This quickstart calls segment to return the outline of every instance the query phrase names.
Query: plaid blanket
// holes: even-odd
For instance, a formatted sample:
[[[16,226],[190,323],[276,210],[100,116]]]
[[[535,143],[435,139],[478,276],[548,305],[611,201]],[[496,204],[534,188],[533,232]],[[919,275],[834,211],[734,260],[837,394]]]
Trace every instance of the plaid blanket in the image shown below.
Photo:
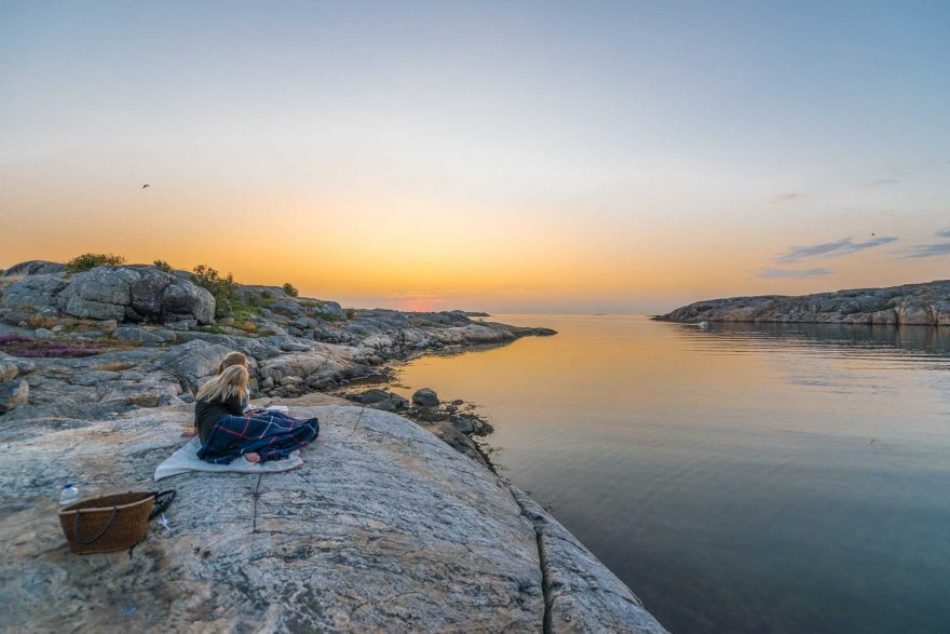
[[[225,415],[221,417],[215,425],[208,440],[197,453],[198,457],[207,462],[219,464],[229,463],[234,459],[247,453],[255,452],[259,454],[262,462],[285,459],[292,452],[310,443],[319,435],[319,419],[299,420],[278,412],[269,412],[246,416]]]

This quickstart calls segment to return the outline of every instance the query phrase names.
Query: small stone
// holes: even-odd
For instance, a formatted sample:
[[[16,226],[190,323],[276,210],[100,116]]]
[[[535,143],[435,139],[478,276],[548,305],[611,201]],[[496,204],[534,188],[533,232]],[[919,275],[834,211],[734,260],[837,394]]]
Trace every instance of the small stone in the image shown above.
[[[161,402],[161,395],[153,392],[147,392],[130,397],[130,403],[136,407],[149,408],[157,407]]]
[[[0,414],[3,414],[15,408],[28,402],[29,394],[29,384],[22,378],[0,384]]]
[[[114,319],[101,321],[97,325],[98,330],[105,335],[110,336],[115,333],[115,332],[118,327],[118,321]]]
[[[440,403],[437,393],[429,388],[421,388],[412,395],[412,402],[418,405],[428,407],[437,407]]]

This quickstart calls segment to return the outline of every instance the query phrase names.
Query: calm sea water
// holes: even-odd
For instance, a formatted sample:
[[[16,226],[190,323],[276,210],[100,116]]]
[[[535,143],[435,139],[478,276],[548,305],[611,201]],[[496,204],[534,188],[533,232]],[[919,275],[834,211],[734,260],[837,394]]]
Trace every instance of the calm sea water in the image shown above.
[[[400,370],[401,393],[428,385],[445,398],[461,398],[479,403],[497,430],[489,439],[505,475],[543,503],[642,598],[647,607],[673,632],[947,632],[950,627],[950,330],[817,326],[713,326],[707,331],[627,316],[496,315],[498,321],[556,328],[561,334],[550,338],[529,338],[493,350],[415,360]]]

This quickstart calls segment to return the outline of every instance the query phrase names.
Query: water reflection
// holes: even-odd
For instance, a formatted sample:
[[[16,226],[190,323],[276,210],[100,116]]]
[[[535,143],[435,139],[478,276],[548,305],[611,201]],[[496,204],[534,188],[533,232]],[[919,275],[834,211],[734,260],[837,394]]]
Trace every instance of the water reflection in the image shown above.
[[[950,618],[945,589],[950,588],[950,452],[950,333],[936,329],[844,326],[711,324],[707,330],[620,316],[498,316],[503,322],[552,327],[561,333],[553,338],[530,338],[487,352],[417,359],[399,371],[403,394],[427,385],[446,397],[480,402],[497,429],[491,439],[510,478],[545,504],[630,586],[671,630],[682,632],[843,632],[941,631]]]
[[[683,336],[696,338],[708,336],[718,337],[738,346],[753,345],[763,339],[780,339],[780,346],[803,345],[817,346],[824,350],[839,348],[846,350],[902,350],[937,355],[947,355],[950,351],[950,333],[948,329],[920,326],[897,327],[893,326],[859,326],[836,324],[749,324],[711,323],[706,330],[683,327],[677,324],[668,324],[673,328],[678,328]]]

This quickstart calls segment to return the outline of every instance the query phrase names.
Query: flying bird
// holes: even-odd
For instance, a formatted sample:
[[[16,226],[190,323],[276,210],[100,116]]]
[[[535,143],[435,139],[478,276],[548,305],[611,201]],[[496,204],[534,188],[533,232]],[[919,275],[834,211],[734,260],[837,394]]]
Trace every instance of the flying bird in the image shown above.
[[[142,189],[145,189],[150,187],[150,184],[143,184],[142,187]]]

